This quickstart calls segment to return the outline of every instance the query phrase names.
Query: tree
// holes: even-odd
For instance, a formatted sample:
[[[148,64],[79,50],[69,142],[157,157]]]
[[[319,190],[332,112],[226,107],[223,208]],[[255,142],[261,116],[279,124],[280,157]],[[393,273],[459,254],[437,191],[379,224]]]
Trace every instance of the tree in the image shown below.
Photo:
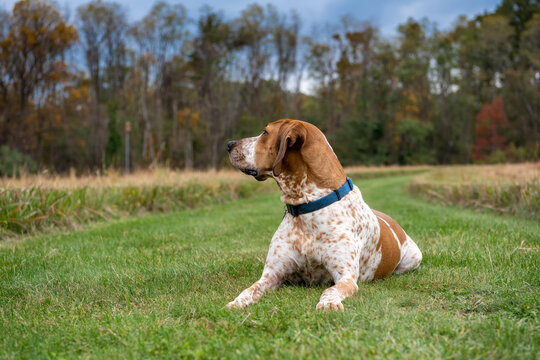
[[[12,79],[10,56],[9,52],[5,51],[0,51],[0,142],[5,144],[7,140],[6,136],[8,135],[10,130],[8,125],[7,114],[9,104],[8,95],[10,90]],[[8,35],[10,26],[11,18],[8,12],[0,10],[0,44],[3,44]]]
[[[104,89],[109,89],[109,95],[113,95],[123,84],[125,62],[127,21],[125,15],[125,11],[120,4],[113,2],[104,2],[100,0],[95,0],[85,5],[81,6],[77,9],[79,24],[81,31],[81,42],[88,71],[93,83],[93,89],[98,101],[102,100],[101,95]]]
[[[185,27],[187,19],[186,11],[182,4],[172,5],[160,0],[154,4],[149,14],[133,26],[130,32],[138,46],[138,63],[142,72],[143,87],[139,96],[139,102],[144,124],[144,134],[143,157],[149,157],[152,163],[159,161],[155,154],[153,128],[157,129],[157,144],[161,148],[165,145],[164,137],[163,105],[161,100],[167,96],[164,91],[164,77],[166,64],[175,53],[179,51],[187,33]],[[155,90],[150,100],[155,110],[153,118],[154,125],[149,115],[147,95],[151,80],[155,80]]]
[[[161,165],[195,168],[219,168],[227,162],[224,145],[229,138],[251,136],[266,123],[281,117],[297,117],[321,127],[343,164],[444,163],[503,160],[537,160],[540,152],[539,118],[540,110],[540,9],[536,0],[502,0],[497,10],[468,18],[462,15],[448,31],[440,31],[426,19],[409,19],[397,27],[398,37],[384,39],[375,26],[348,15],[329,25],[317,24],[309,37],[303,32],[297,12],[281,12],[274,6],[248,5],[233,19],[226,19],[220,11],[204,6],[192,27],[184,7],[159,0],[141,20],[129,22],[124,8],[111,0],[93,0],[77,9],[76,28],[65,20],[49,0],[21,0],[9,14],[0,10],[0,142],[32,158],[38,166],[66,172],[71,166],[81,171],[119,165],[122,122],[131,121],[131,159],[134,167]],[[81,45],[74,47],[79,33]]]
[[[498,97],[494,98],[492,102],[483,106],[480,112],[477,116],[477,121],[475,129],[475,143],[473,153],[473,159],[480,161],[484,161],[496,151],[504,151],[508,140],[502,135],[506,127],[506,123],[502,97]]]
[[[241,15],[236,21],[236,34],[232,34],[234,38],[235,45],[245,51],[241,59],[246,62],[245,71],[245,87],[242,92],[249,111],[256,114],[262,114],[261,107],[261,95],[263,80],[266,71],[269,64],[270,54],[270,25],[263,7],[256,4],[252,4],[242,11]]]
[[[224,75],[231,59],[232,52],[237,46],[231,25],[223,20],[223,16],[206,6],[198,20],[198,35],[193,42],[193,50],[190,55],[189,66],[192,80],[197,89],[197,106],[202,121],[206,128],[206,156],[210,167],[216,169],[222,153],[221,148],[228,130],[232,127],[238,113],[238,92],[231,88],[235,85],[227,82]]]
[[[336,102],[337,80],[336,81],[337,67],[336,60],[339,55],[339,50],[337,45],[331,42],[317,41],[310,39],[309,42],[308,68],[310,76],[315,80],[317,96],[320,100],[316,102],[316,108],[315,113],[320,115],[314,116],[313,121],[321,126],[325,131],[329,128],[338,128],[340,121],[340,115],[338,111]]]
[[[100,166],[103,158],[103,153],[107,136],[107,127],[111,131],[119,131],[111,128],[107,123],[102,115],[101,102],[113,101],[124,82],[127,21],[125,17],[125,11],[118,3],[96,0],[81,6],[77,10],[81,38],[81,42],[86,62],[86,66],[91,80],[94,97],[94,112],[91,118],[92,122],[90,141],[92,150],[92,162],[94,166]],[[109,111],[108,115],[116,116]]]
[[[8,115],[4,113],[4,121],[1,138],[2,142],[22,150],[38,152],[43,137],[44,127],[43,122],[31,124],[27,121],[38,120],[29,118],[28,108],[31,99],[35,96],[39,96],[43,99],[47,98],[47,91],[55,91],[54,84],[64,81],[66,77],[66,65],[63,60],[66,51],[71,48],[78,38],[78,34],[75,27],[66,23],[59,12],[49,3],[38,0],[23,0],[15,3],[6,35],[4,25],[0,45],[2,64],[6,77],[2,76],[4,102],[7,98],[7,84],[3,81],[8,81],[16,101],[12,104],[15,110]],[[35,136],[38,143],[35,148],[31,148],[32,143],[24,140],[23,133]]]
[[[512,56],[515,64],[518,64],[523,59],[520,59],[521,35],[527,29],[527,24],[534,16],[540,12],[540,3],[536,0],[502,0],[501,4],[495,9],[495,14],[500,15],[507,19],[508,23],[513,29],[511,37],[512,37],[511,45],[513,49]]]
[[[114,165],[118,165],[119,161],[118,157],[122,146],[122,139],[117,127],[117,122],[116,118],[117,114],[116,103],[113,101],[109,102],[107,111],[109,115],[108,117],[109,119],[107,127],[108,127],[108,137],[107,142],[105,148],[105,165],[108,166]]]

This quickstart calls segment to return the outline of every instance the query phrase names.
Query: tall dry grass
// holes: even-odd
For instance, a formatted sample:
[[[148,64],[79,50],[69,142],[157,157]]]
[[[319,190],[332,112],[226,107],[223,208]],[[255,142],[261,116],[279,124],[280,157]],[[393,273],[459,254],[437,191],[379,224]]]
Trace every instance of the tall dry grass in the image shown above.
[[[73,228],[83,223],[122,216],[136,215],[149,212],[166,212],[247,197],[262,192],[278,191],[272,180],[260,183],[238,171],[231,170],[213,171],[175,171],[164,168],[147,171],[140,171],[126,175],[111,170],[105,175],[90,175],[78,177],[73,173],[68,176],[53,175],[45,173],[23,176],[19,178],[0,178],[0,238],[16,234],[29,233],[59,227]],[[364,167],[358,166],[345,169],[348,175],[367,178],[420,172],[430,168],[425,166],[413,167]]]
[[[192,172],[181,172],[164,169],[151,171],[142,171],[125,176],[111,171],[106,175],[77,177],[73,175],[65,177],[43,174],[18,178],[5,178],[0,180],[0,238],[16,234],[27,233],[58,227],[75,227],[79,224],[104,219],[150,212],[165,212],[189,208],[246,197],[273,189],[268,183],[262,185],[239,172],[228,171]]]
[[[460,166],[441,168],[415,177],[408,186],[409,191],[422,197],[449,205],[456,204],[469,207],[490,209],[500,213],[512,214],[528,218],[540,219],[540,163],[523,163],[519,164],[480,165],[470,166]]]
[[[350,166],[345,168],[345,171],[348,176],[353,176],[357,178],[371,178],[391,176],[405,175],[409,174],[409,175],[421,173],[428,171],[436,167],[429,165],[399,166],[400,165],[391,165],[389,166]]]
[[[142,170],[126,175],[120,172],[112,170],[108,171],[105,175],[91,175],[77,176],[72,171],[69,176],[62,175],[43,173],[35,175],[28,175],[17,178],[0,178],[0,188],[25,188],[36,187],[52,189],[68,189],[90,187],[90,188],[109,187],[133,187],[154,186],[158,185],[163,186],[182,186],[192,182],[225,181],[223,182],[240,181],[244,181],[248,178],[239,171],[230,170],[212,171],[177,171],[165,168],[159,168],[154,170]]]

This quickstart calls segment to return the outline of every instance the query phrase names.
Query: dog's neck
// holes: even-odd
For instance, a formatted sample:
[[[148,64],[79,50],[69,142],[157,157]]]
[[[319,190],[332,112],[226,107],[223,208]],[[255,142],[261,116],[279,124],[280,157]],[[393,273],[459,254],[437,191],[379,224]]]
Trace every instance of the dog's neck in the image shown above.
[[[287,204],[297,205],[314,201],[332,192],[334,189],[321,188],[313,181],[311,181],[307,175],[297,176],[290,174],[285,174],[283,173],[278,176],[274,177],[281,191],[281,201]]]
[[[329,178],[331,174],[323,174],[322,180],[320,176],[315,176],[306,166],[300,171],[284,171],[278,176],[273,177],[276,181],[281,191],[281,201],[287,204],[296,205],[307,203],[317,200],[329,194],[333,191],[339,188],[345,183],[346,179],[344,172],[338,173],[338,175],[333,174],[333,178]]]

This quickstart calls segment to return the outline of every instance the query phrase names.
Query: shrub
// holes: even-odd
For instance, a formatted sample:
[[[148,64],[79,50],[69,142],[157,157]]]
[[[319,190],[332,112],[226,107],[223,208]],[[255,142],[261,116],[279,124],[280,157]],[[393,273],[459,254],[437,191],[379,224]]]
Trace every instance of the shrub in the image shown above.
[[[19,177],[21,174],[21,172],[31,173],[35,173],[37,170],[37,166],[33,159],[26,155],[5,145],[0,147],[0,176]]]

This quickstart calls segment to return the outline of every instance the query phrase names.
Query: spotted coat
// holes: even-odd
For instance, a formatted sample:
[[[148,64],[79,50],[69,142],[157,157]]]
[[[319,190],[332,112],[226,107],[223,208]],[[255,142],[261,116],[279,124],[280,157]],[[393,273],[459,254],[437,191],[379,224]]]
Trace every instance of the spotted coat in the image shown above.
[[[358,292],[357,281],[369,281],[416,268],[421,262],[422,254],[414,242],[392,218],[385,214],[372,209],[365,203],[358,187],[354,186],[353,190],[340,200],[322,209],[295,217],[286,212],[280,225],[272,238],[261,278],[229,303],[228,307],[243,308],[258,300],[266,291],[276,289],[284,282],[315,284],[335,284],[324,291],[316,309],[343,310],[342,300]],[[313,125],[295,120],[281,120],[268,125],[260,136],[229,143],[229,154],[232,165],[261,181],[271,176],[275,179],[282,193],[281,200],[286,203],[295,205],[317,200],[343,185],[346,177],[336,156],[323,134]]]

